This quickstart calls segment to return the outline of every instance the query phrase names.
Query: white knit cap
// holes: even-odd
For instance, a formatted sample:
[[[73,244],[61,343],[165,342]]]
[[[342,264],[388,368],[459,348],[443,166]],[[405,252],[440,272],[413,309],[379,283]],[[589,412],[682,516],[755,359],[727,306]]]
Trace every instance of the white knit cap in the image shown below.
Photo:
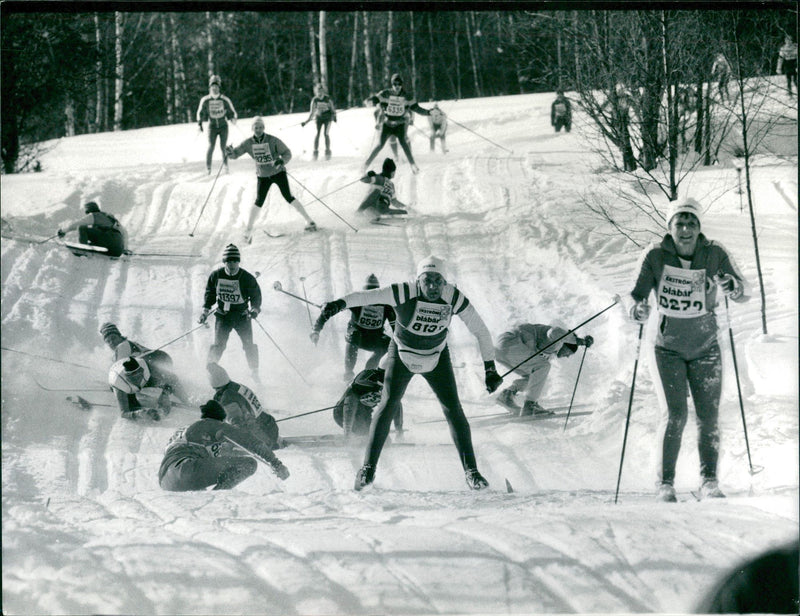
[[[701,227],[703,223],[703,215],[702,208],[698,201],[691,197],[684,197],[671,203],[667,218],[667,224],[669,225],[675,216],[681,213],[686,213],[693,214],[697,219]]]
[[[432,272],[439,273],[445,280],[447,279],[444,260],[432,255],[418,262],[417,271],[417,277],[418,277],[427,272]]]
[[[225,386],[230,382],[230,378],[224,368],[215,363],[209,363],[206,367],[209,374],[210,385],[215,389]]]

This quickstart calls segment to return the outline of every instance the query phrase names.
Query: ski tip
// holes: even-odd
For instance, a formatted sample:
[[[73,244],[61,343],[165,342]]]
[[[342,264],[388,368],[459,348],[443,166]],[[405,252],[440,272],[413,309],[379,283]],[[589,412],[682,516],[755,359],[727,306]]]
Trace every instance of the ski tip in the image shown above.
[[[508,479],[506,477],[505,481],[506,489],[507,489],[507,493],[513,493],[514,491]]]

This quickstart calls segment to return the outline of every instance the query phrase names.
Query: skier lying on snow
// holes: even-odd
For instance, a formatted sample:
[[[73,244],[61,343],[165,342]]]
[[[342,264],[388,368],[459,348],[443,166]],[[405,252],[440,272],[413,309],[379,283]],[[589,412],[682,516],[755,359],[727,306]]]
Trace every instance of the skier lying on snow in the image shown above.
[[[132,357],[128,357],[115,362],[109,370],[108,381],[119,405],[123,418],[134,420],[147,419],[158,421],[171,411],[170,389],[152,376],[146,362]],[[143,407],[136,394],[141,392],[146,387],[161,387],[162,391],[157,400],[157,408],[149,407]]]
[[[274,454],[271,448],[245,430],[223,423],[226,416],[225,409],[216,401],[210,400],[200,407],[201,419],[175,432],[169,440],[159,471],[159,484],[162,489],[170,491],[183,491],[202,490],[213,485],[215,490],[230,489],[255,473],[258,464],[253,456],[267,463],[281,480],[289,478],[289,471]]]
[[[156,384],[147,386],[162,387],[168,394],[172,394],[185,404],[190,404],[190,399],[184,387],[172,369],[173,361],[169,354],[161,350],[152,351],[146,347],[124,337],[114,323],[106,322],[101,326],[100,331],[104,341],[114,352],[113,358],[115,362],[131,357],[135,357],[144,361],[150,373],[150,380]]]
[[[279,438],[279,430],[275,420],[262,406],[253,391],[244,385],[231,380],[225,369],[215,363],[209,363],[206,367],[209,374],[210,385],[215,389],[213,400],[221,404],[225,410],[227,421],[234,426],[244,429],[258,438],[272,449],[278,448]]]
[[[372,418],[372,409],[380,402],[385,374],[385,370],[381,368],[366,369],[358,374],[345,391],[333,410],[333,417],[337,424],[344,429],[344,436],[368,434]],[[402,404],[399,403],[393,419],[393,423],[398,434],[402,434],[403,418]]]
[[[384,216],[404,215],[408,213],[407,206],[395,198],[395,188],[391,179],[395,176],[396,166],[392,158],[386,158],[383,163],[381,172],[377,174],[370,170],[360,181],[375,186],[359,206],[357,213],[369,216],[375,219]],[[392,209],[390,205],[394,205],[399,209]]]

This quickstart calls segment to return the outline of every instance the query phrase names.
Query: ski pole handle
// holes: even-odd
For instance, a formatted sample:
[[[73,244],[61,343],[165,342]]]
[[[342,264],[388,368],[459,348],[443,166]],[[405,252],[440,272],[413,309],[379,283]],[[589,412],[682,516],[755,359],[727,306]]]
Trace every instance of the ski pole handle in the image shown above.
[[[322,309],[322,304],[317,304],[297,295],[284,290],[280,282],[276,280],[273,284],[274,290],[278,291],[313,306],[317,307],[318,309]]]

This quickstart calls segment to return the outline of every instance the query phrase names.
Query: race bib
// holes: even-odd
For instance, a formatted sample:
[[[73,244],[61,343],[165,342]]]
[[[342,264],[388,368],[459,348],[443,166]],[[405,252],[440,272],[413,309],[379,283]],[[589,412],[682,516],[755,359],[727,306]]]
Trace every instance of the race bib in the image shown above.
[[[394,186],[392,182],[387,179],[380,190],[380,198],[390,202],[394,197],[395,191]]]
[[[252,156],[257,163],[266,164],[272,164],[274,161],[272,154],[269,147],[269,143],[253,143],[252,150]]]
[[[365,306],[361,309],[359,317],[355,323],[358,327],[370,330],[377,330],[382,329],[384,320],[384,306],[371,305],[369,306]]]
[[[566,105],[562,103],[557,103],[554,108],[556,115],[561,116],[566,115]]]
[[[224,103],[222,99],[212,99],[214,98],[208,100],[208,107],[209,117],[212,119],[217,119],[225,117],[225,107]]]
[[[706,275],[705,270],[694,270],[665,265],[657,290],[658,306],[659,312],[666,316],[676,318],[692,318],[705,315],[707,311],[706,302]]]
[[[397,116],[403,116],[405,112],[405,108],[406,98],[399,96],[390,96],[385,111],[386,115]]]
[[[221,278],[217,282],[217,300],[223,304],[223,310],[227,311],[232,304],[245,304],[240,288],[239,281]]]
[[[330,105],[326,102],[318,101],[317,104],[317,112],[320,114],[327,112],[330,110]]]
[[[262,413],[263,411],[259,401],[253,391],[245,386],[240,384],[237,393],[243,397],[247,402],[250,406],[254,412],[256,416]]]
[[[418,301],[414,312],[406,328],[408,330],[416,335],[425,336],[434,336],[440,333],[448,327],[452,316],[452,307],[448,304],[438,304],[421,301]]]

